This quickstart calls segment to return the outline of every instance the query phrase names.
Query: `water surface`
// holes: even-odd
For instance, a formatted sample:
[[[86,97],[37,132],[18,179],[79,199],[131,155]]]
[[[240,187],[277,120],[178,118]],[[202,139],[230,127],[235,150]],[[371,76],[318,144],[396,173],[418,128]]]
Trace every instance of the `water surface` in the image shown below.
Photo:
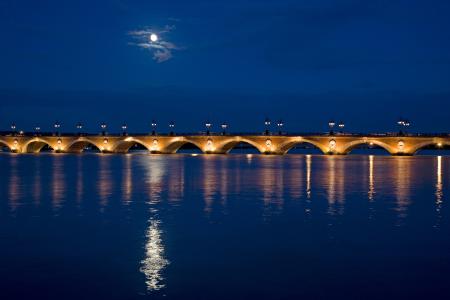
[[[216,155],[154,155],[138,154],[116,155],[87,154],[79,155],[59,154],[19,155],[0,153],[1,180],[0,185],[0,295],[2,299],[34,298],[51,299],[87,298],[130,299],[284,299],[313,298],[377,299],[446,298],[450,289],[450,234],[448,201],[450,177],[450,158],[445,156],[396,157],[360,155],[334,156],[291,154],[284,156],[269,156],[246,154]]]

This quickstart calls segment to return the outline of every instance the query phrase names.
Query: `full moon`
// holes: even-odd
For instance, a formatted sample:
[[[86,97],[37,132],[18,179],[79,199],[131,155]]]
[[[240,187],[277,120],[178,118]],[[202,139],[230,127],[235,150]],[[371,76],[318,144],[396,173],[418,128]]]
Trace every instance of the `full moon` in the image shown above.
[[[153,33],[150,35],[150,39],[152,42],[156,42],[158,40],[158,36],[155,34]]]

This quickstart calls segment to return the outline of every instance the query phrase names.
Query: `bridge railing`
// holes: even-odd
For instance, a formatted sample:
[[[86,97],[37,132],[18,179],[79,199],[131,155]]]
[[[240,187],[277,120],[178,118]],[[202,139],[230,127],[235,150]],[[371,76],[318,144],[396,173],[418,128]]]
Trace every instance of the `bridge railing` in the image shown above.
[[[450,137],[450,133],[405,133],[401,134],[397,132],[375,133],[362,133],[336,132],[332,134],[328,132],[283,132],[280,134],[277,132],[270,132],[269,136],[331,136],[354,137],[396,137],[400,136],[409,137]],[[62,132],[57,135],[53,132],[41,132],[37,133],[33,132],[24,132],[0,131],[0,136],[21,136],[25,137],[46,136],[63,136],[67,137],[74,136],[72,137],[81,136],[103,136],[102,133],[87,133]],[[210,132],[209,136],[219,136],[223,135],[230,136],[268,136],[263,132],[226,132],[225,134],[221,132]],[[154,136],[203,136],[207,135],[206,132],[201,131],[199,132],[177,132],[173,134],[164,132],[161,133],[157,132]],[[151,133],[138,133],[128,132],[125,136],[151,136]],[[124,136],[124,133],[106,133],[105,136],[117,137]]]

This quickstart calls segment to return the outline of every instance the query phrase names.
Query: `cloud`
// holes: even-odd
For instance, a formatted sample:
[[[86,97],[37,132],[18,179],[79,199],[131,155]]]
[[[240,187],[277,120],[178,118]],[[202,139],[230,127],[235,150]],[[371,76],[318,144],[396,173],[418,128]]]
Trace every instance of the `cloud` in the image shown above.
[[[166,40],[164,36],[177,28],[175,25],[165,25],[162,29],[158,30],[153,29],[148,27],[143,29],[128,32],[128,35],[132,37],[135,41],[128,44],[136,46],[149,51],[153,54],[153,58],[156,62],[161,63],[166,61],[172,58],[173,56],[172,52],[175,50],[181,50],[181,48],[177,46],[173,43]],[[155,33],[158,37],[158,41],[151,41],[150,36]]]

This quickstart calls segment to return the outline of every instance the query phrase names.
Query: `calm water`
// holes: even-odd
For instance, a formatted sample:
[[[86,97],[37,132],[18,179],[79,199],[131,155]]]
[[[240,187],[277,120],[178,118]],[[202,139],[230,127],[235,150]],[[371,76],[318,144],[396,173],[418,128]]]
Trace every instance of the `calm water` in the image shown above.
[[[0,154],[1,181],[0,186],[0,299],[13,299],[39,295],[41,299],[93,298],[122,299],[283,299],[316,298],[375,299],[448,298],[450,287],[450,198],[450,157],[441,156],[391,157],[385,156],[352,155],[344,157],[292,154],[283,157],[237,154],[225,156],[159,155],[111,155],[91,154],[75,155],[53,154],[27,155]]]

